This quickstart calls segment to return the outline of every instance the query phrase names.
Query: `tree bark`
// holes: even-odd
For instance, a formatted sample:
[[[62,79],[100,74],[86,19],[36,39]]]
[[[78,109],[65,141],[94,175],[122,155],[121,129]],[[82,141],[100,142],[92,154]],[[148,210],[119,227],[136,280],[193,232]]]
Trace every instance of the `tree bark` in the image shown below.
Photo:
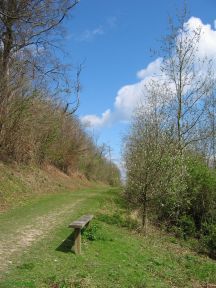
[[[145,190],[143,199],[142,212],[142,228],[144,235],[147,235],[147,197],[146,192]]]

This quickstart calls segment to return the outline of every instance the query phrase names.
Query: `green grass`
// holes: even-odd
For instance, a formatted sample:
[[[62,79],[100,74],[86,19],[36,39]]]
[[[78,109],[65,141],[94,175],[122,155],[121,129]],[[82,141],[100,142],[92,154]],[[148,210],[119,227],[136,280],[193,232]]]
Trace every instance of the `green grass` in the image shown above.
[[[0,212],[3,212],[12,208],[15,208],[20,205],[21,206],[27,204],[25,203],[39,197],[40,198],[44,195],[46,199],[48,193],[49,195],[57,194],[74,191],[88,187],[95,187],[99,186],[99,183],[92,181],[88,181],[84,176],[80,178],[76,173],[71,176],[69,176],[60,171],[56,168],[52,166],[49,166],[43,169],[35,166],[17,165],[13,164],[9,165],[4,164],[0,161]]]
[[[15,254],[12,259],[12,263],[3,277],[0,286],[2,288],[25,287],[43,288],[100,287],[138,287],[201,287],[200,285],[206,283],[216,283],[216,262],[206,257],[198,255],[181,242],[174,238],[153,228],[149,230],[150,234],[146,237],[136,231],[137,224],[135,220],[131,220],[119,199],[119,193],[118,189],[97,188],[99,189],[88,189],[77,192],[48,195],[1,215],[3,234],[9,238],[15,228],[32,223],[37,215],[45,215],[56,208],[65,206],[69,203],[81,198],[83,201],[64,217],[61,222],[44,238],[35,242],[27,249],[21,253]],[[70,231],[67,226],[71,221],[85,213],[92,213],[96,216],[88,229],[83,233],[82,242],[82,254],[78,256],[70,251],[71,240]]]

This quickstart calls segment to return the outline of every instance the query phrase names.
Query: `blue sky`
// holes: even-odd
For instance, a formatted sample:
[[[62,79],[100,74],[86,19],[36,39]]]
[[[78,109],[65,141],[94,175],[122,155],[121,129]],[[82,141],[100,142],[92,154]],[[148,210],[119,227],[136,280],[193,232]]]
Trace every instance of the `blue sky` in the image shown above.
[[[85,59],[85,66],[82,72],[81,79],[82,88],[81,99],[81,104],[77,113],[82,120],[88,119],[95,137],[99,143],[105,143],[111,146],[112,150],[112,156],[114,160],[120,162],[121,152],[121,143],[123,135],[127,132],[128,126],[128,121],[131,116],[131,111],[134,107],[136,98],[132,99],[137,92],[143,79],[153,71],[157,70],[161,60],[151,54],[150,49],[158,49],[160,44],[159,40],[166,34],[168,25],[167,23],[168,15],[174,16],[177,8],[181,7],[184,1],[166,0],[135,0],[131,1],[127,0],[81,0],[75,10],[73,11],[72,16],[66,23],[67,33],[64,40],[64,48],[68,52],[69,62],[76,64],[83,62]],[[215,22],[216,18],[216,0],[189,0],[190,15],[194,17],[191,21],[192,25],[200,20],[201,25],[212,25],[210,26],[205,26],[208,36],[207,40],[203,39],[203,47],[214,54],[216,42]]]

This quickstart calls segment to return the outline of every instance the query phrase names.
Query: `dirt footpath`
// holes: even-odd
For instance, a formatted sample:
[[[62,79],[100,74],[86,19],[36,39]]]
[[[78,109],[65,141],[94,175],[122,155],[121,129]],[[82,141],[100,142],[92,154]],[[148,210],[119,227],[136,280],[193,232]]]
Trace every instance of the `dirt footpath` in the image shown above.
[[[48,213],[45,215],[37,217],[33,219],[32,224],[21,227],[19,227],[10,235],[5,236],[1,235],[0,244],[0,274],[6,271],[9,265],[12,264],[12,259],[11,261],[12,256],[17,255],[17,256],[23,253],[29,247],[35,242],[40,240],[45,237],[57,226],[62,223],[67,215],[72,214],[73,209],[83,200],[77,200],[72,203],[65,206],[63,210],[61,207]]]

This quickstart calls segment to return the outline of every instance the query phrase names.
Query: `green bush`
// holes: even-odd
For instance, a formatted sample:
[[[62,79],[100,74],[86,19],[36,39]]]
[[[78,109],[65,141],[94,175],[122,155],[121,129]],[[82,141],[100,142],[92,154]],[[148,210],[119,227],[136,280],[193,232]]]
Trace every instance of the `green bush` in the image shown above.
[[[93,241],[98,240],[99,236],[99,228],[98,224],[94,224],[96,223],[92,224],[91,225],[91,226],[83,230],[83,234],[84,238],[86,238],[88,240]]]
[[[181,216],[178,222],[179,227],[182,232],[182,235],[184,239],[187,239],[189,237],[195,236],[196,229],[194,221],[191,217],[192,216],[184,215],[182,216]]]
[[[115,212],[114,214],[110,215],[105,214],[101,214],[98,216],[98,220],[106,223],[112,225],[116,225],[120,227],[124,227],[130,229],[137,229],[138,227],[138,223],[136,220],[132,219],[129,217],[125,215],[118,213],[120,212]]]
[[[196,156],[191,156],[187,164],[188,168],[187,188],[185,196],[186,200],[189,204],[185,213],[193,217],[196,227],[197,231],[200,231],[203,224],[209,220],[207,219],[214,219],[216,222],[216,216],[215,212],[216,204],[216,175],[215,170],[211,169],[206,165],[205,160],[200,157]]]
[[[203,227],[203,233],[200,241],[201,247],[205,251],[209,254],[209,256],[215,259],[216,259],[216,224],[204,224]]]
[[[181,186],[185,188],[180,191],[167,190],[159,194],[152,209],[153,215],[155,215],[156,223],[162,226],[166,227],[166,229],[177,237],[187,239],[190,237],[196,237],[199,241],[199,250],[209,254],[212,258],[216,258],[216,170],[208,167],[204,158],[200,155],[187,151],[184,156],[184,163],[187,173],[184,179],[185,183],[186,184]]]
[[[113,241],[113,239],[112,239],[103,231],[102,227],[98,223],[94,221],[94,223],[91,223],[90,226],[83,230],[82,234],[84,237],[84,239],[86,239],[90,241],[95,241],[99,240],[104,241]]]

